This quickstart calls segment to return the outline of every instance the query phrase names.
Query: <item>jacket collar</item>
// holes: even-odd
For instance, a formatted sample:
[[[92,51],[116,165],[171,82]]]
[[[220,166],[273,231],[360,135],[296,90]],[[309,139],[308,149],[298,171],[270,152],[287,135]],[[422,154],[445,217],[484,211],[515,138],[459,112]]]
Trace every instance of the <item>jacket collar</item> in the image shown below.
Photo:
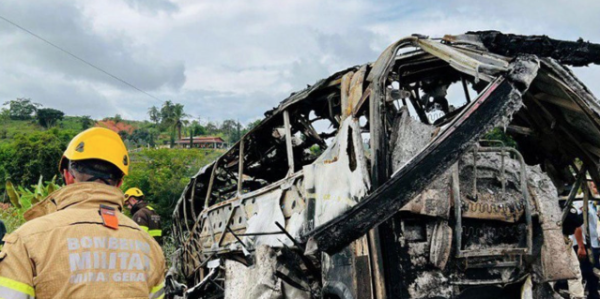
[[[141,209],[145,208],[147,206],[147,202],[144,200],[142,201],[140,201],[133,206],[131,210],[131,214],[133,215],[138,211]]]
[[[124,198],[122,191],[119,188],[100,183],[92,182],[81,182],[68,185],[52,193],[42,201],[38,203],[25,213],[25,220],[29,220],[43,216],[53,212],[69,208],[97,208],[101,204],[113,207],[122,210]]]

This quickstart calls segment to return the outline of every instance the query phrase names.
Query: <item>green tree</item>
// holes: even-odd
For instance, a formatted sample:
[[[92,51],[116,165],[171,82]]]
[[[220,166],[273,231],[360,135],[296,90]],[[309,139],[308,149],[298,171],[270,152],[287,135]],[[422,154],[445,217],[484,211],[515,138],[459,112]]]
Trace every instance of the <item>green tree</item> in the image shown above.
[[[181,104],[175,104],[172,116],[173,120],[172,121],[178,133],[178,139],[181,139],[182,134],[181,133],[182,128],[189,122],[183,118],[185,118],[189,116],[188,114],[184,113],[184,106]]]
[[[187,128],[187,132],[190,138],[190,148],[193,147],[193,137],[198,136],[204,135],[205,134],[205,130],[203,126],[197,120],[193,120],[195,121],[190,122],[188,127]]]
[[[191,130],[191,134],[194,136],[206,135],[206,129],[196,120],[195,120],[191,122],[189,128]]]
[[[161,123],[166,126],[169,127],[171,126],[172,118],[174,107],[174,105],[172,101],[168,100],[167,99],[161,108],[160,113]]]
[[[38,122],[42,127],[49,128],[53,126],[59,121],[63,119],[64,115],[62,111],[50,108],[42,108],[37,110],[36,114],[36,118]]]
[[[130,134],[126,131],[124,130],[119,131],[118,133],[122,140],[126,140],[130,138]]]
[[[161,111],[155,106],[151,106],[153,107],[149,108],[148,113],[151,121],[155,123],[157,125],[160,123],[161,119]]]
[[[8,109],[9,113],[11,119],[16,120],[28,120],[32,119],[34,114],[41,105],[37,103],[33,103],[30,99],[22,98],[16,98],[18,99],[5,102],[4,105],[8,105]]]
[[[224,121],[223,122],[220,127],[220,129],[224,134],[229,135],[237,126],[237,122],[234,120],[229,119]]]
[[[174,122],[173,124],[174,105],[171,100],[167,100],[163,105],[160,111],[161,119],[161,125],[169,131],[170,142],[170,146],[173,147],[174,145],[175,140],[174,133]]]
[[[94,122],[91,118],[92,117],[85,115],[87,116],[83,116],[79,119],[81,126],[82,130],[85,130],[93,126]]]
[[[148,144],[152,146],[156,145],[154,141],[157,134],[153,131],[149,129],[143,128],[139,128],[134,130],[130,136],[130,139],[139,145],[144,144]]]
[[[222,124],[220,129],[223,134],[225,134],[226,137],[230,143],[234,143],[241,139],[241,138],[243,134],[242,130],[242,126],[239,122],[229,119],[231,120],[225,120]]]
[[[254,128],[259,125],[262,121],[262,119],[259,119],[251,122],[246,126],[247,130],[248,131],[252,130]]]
[[[16,185],[28,186],[37,183],[40,176],[50,178],[59,175],[57,166],[68,143],[78,132],[70,130],[59,130],[55,127],[47,131],[40,131],[32,133],[15,135],[10,143],[5,143],[0,146],[0,180],[0,188],[4,188],[5,182],[9,179]]]
[[[211,134],[211,135],[215,134],[219,131],[219,127],[218,123],[212,122],[209,121],[206,125],[205,128],[206,134]]]

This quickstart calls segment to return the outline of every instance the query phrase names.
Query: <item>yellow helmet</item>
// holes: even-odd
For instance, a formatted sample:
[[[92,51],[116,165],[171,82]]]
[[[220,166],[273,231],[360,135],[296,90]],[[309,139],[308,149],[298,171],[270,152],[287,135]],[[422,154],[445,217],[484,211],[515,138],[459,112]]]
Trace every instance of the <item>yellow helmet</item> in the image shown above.
[[[68,167],[68,161],[75,161],[91,159],[96,159],[105,161],[114,165],[122,171],[124,175],[128,175],[130,161],[126,147],[119,135],[110,129],[95,127],[86,130],[80,133],[72,139],[64,153],[59,165],[59,172]]]
[[[132,196],[136,197],[140,197],[144,196],[143,192],[138,188],[129,188],[125,193],[125,198],[126,200],[130,198]]]

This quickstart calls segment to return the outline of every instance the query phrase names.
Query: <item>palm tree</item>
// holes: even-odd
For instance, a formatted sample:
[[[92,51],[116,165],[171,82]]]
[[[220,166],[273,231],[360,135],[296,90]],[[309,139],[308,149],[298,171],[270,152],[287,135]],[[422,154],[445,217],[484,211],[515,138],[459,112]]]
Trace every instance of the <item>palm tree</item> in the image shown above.
[[[172,123],[173,126],[177,129],[178,135],[178,139],[181,140],[181,131],[183,126],[188,124],[189,122],[183,118],[189,117],[189,115],[185,113],[184,112],[184,106],[181,104],[175,104],[173,108],[171,117]]]
[[[161,111],[162,122],[164,126],[172,128],[172,132],[177,131],[178,137],[181,140],[181,130],[184,125],[188,123],[188,121],[184,119],[190,116],[184,112],[184,105],[180,104],[173,104],[172,101],[166,101],[161,109]],[[173,146],[174,140],[171,141]]]

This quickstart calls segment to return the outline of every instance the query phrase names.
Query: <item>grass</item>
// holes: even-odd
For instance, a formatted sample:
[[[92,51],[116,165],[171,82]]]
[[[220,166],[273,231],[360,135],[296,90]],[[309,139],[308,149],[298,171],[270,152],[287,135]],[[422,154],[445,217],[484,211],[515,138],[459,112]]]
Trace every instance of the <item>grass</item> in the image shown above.
[[[0,143],[5,143],[10,142],[13,137],[17,134],[25,134],[43,130],[44,129],[33,121],[9,120],[2,120],[0,123]]]
[[[20,134],[25,134],[32,133],[38,131],[48,130],[35,122],[35,120],[17,120],[5,119],[0,121],[0,143],[7,143],[11,141],[15,135]],[[58,127],[62,130],[66,130],[81,131],[82,127],[80,121],[80,117],[74,116],[65,116],[63,120],[56,125]]]
[[[80,131],[83,129],[81,123],[81,117],[73,116],[65,116],[58,126],[62,129],[67,129],[71,130]]]

